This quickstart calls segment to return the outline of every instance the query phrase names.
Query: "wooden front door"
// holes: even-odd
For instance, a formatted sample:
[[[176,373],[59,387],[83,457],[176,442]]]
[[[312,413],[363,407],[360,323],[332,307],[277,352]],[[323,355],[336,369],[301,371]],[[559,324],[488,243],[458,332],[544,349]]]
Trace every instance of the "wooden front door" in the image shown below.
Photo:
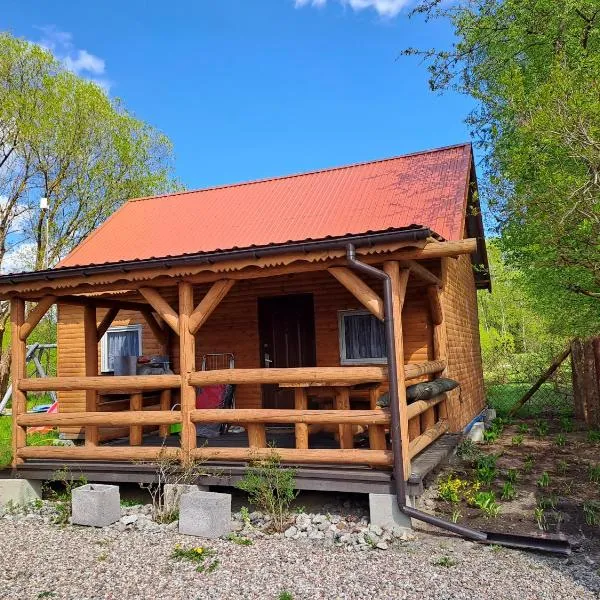
[[[312,294],[299,294],[264,298],[259,298],[258,303],[260,349],[261,367],[266,368],[316,367],[315,327],[314,322],[314,304]],[[276,385],[262,385],[262,408],[276,408],[285,409],[294,408],[294,389],[280,388]]]

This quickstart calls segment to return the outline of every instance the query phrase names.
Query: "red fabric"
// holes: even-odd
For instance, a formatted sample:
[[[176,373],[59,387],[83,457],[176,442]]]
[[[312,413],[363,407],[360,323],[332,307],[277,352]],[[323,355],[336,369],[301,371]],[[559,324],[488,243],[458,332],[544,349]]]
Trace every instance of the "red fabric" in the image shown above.
[[[214,385],[201,388],[197,391],[196,400],[196,409],[210,409],[219,408],[222,406],[226,384],[221,385]]]
[[[466,200],[472,156],[470,144],[450,147],[382,160],[303,174],[129,201],[58,264],[58,268],[183,255],[302,241],[406,228],[412,225],[428,227],[444,239],[453,240],[462,239]]]

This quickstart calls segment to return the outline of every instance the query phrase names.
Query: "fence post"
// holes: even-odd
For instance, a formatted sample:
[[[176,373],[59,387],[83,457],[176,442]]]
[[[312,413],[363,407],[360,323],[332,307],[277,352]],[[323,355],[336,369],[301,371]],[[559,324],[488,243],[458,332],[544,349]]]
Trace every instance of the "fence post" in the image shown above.
[[[182,429],[181,436],[182,458],[183,462],[189,462],[191,451],[196,448],[196,435],[195,424],[190,421],[190,412],[195,409],[195,388],[188,383],[188,375],[195,370],[195,336],[190,331],[189,318],[194,309],[193,302],[193,288],[190,283],[183,281],[179,284],[179,332],[180,354],[179,358],[181,382],[180,387],[180,398],[182,417]]]
[[[25,301],[21,298],[12,298],[10,302],[11,306],[11,353],[12,403],[12,435],[13,467],[19,464],[23,461],[17,456],[19,449],[26,446],[26,429],[17,424],[18,416],[26,412],[26,393],[19,389],[20,380],[26,377],[26,342],[21,337],[21,329],[25,320]]]

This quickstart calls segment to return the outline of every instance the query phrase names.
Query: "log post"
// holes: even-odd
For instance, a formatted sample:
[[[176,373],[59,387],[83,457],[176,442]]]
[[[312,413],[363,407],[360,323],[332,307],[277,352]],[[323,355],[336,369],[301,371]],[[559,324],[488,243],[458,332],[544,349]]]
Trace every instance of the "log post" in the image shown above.
[[[301,449],[307,449],[309,436],[308,425],[303,423],[297,423],[295,426],[295,438],[296,448]],[[295,401],[295,410],[307,410],[308,406],[308,400],[306,390],[306,388],[299,387],[294,389]]]
[[[347,424],[339,424],[339,443],[341,449],[349,449],[353,448],[353,437],[352,426]],[[340,387],[335,389],[335,410],[350,410],[350,404],[349,389],[346,387]]]
[[[84,351],[85,373],[86,377],[98,376],[98,352],[97,323],[96,306],[86,305],[84,308]],[[85,426],[85,446],[94,447],[98,445],[98,427],[94,426]],[[86,412],[96,412],[97,408],[97,390],[86,390]]]
[[[439,360],[447,362],[447,338],[446,325],[443,308],[442,289],[436,285],[432,285],[427,288],[431,320],[433,324],[433,348],[434,360]],[[421,431],[425,432],[437,422],[435,406],[431,408],[421,415],[420,421]],[[440,419],[442,414],[447,417],[448,412],[446,399],[438,407],[438,416]],[[445,369],[438,374],[445,375]]]
[[[402,324],[402,312],[410,270],[405,268],[401,269],[398,261],[385,261],[384,270],[391,279],[392,289],[392,314],[394,321],[394,334],[397,368],[400,421],[400,428],[404,465],[404,474],[406,480],[410,475],[409,437],[406,393],[405,369],[401,368],[404,364],[403,329]]]
[[[248,444],[250,448],[266,448],[267,444],[266,437],[266,432],[265,425],[261,423],[250,423],[246,425],[248,437]]]
[[[370,450],[387,450],[387,444],[385,434],[385,426],[379,425],[368,425],[369,444]],[[370,410],[381,410],[377,403],[379,388],[378,386],[372,386],[369,390],[369,394]]]
[[[20,415],[26,412],[26,393],[19,389],[19,382],[26,377],[26,343],[21,333],[25,318],[25,301],[20,298],[11,298],[11,368],[12,390],[12,446],[13,456],[12,465],[16,466],[24,461],[18,457],[18,451],[26,446],[26,429],[18,425],[17,420]]]
[[[161,391],[160,396],[160,411],[171,411],[171,398],[172,394],[170,389],[166,389]],[[159,433],[160,437],[164,438],[169,435],[169,425],[160,425],[159,429]]]
[[[142,445],[143,430],[141,425],[132,425],[130,428],[130,446],[138,446]],[[142,393],[133,393],[130,397],[130,411],[141,411],[143,406],[143,397]]]
[[[56,301],[56,296],[46,296],[39,300],[36,306],[29,314],[20,329],[20,340],[24,342],[35,327],[45,315],[49,309]]]
[[[181,379],[180,390],[180,398],[182,417],[182,431],[181,436],[182,456],[183,462],[189,462],[191,453],[196,447],[196,431],[195,426],[190,419],[190,412],[195,409],[195,388],[187,382],[189,374],[195,370],[195,338],[189,328],[189,318],[193,310],[193,289],[190,283],[183,281],[179,283],[179,314],[177,320],[179,326],[180,358],[180,375]]]
[[[415,439],[421,435],[422,428],[421,430],[420,414],[415,417],[409,419],[408,424],[409,440],[411,441]]]

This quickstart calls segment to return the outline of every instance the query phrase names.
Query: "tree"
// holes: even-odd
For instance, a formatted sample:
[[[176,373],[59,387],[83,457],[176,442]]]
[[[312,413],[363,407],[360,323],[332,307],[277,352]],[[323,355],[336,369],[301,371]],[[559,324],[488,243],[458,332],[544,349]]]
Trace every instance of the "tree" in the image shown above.
[[[70,73],[45,49],[7,34],[0,34],[0,270],[11,270],[10,259],[18,252],[28,268],[41,269],[51,267],[127,199],[169,191],[175,186],[172,176],[172,149],[169,140],[157,130],[132,116],[118,99],[111,99],[98,85]],[[9,354],[4,336],[8,313],[7,302],[0,305],[0,345],[4,350],[0,364],[0,392],[5,388],[9,369]],[[40,197],[47,197],[49,209],[39,211]]]
[[[428,18],[450,19],[456,35],[456,42],[448,49],[419,50],[409,49],[406,54],[423,56],[429,64],[431,89],[440,91],[452,89],[473,96],[478,107],[467,117],[474,137],[485,153],[483,191],[496,216],[503,251],[509,261],[523,273],[532,298],[541,312],[551,318],[551,327],[557,332],[571,335],[597,332],[600,325],[600,62],[600,7],[597,0],[473,0],[449,6],[438,0],[421,3],[413,13]]]

